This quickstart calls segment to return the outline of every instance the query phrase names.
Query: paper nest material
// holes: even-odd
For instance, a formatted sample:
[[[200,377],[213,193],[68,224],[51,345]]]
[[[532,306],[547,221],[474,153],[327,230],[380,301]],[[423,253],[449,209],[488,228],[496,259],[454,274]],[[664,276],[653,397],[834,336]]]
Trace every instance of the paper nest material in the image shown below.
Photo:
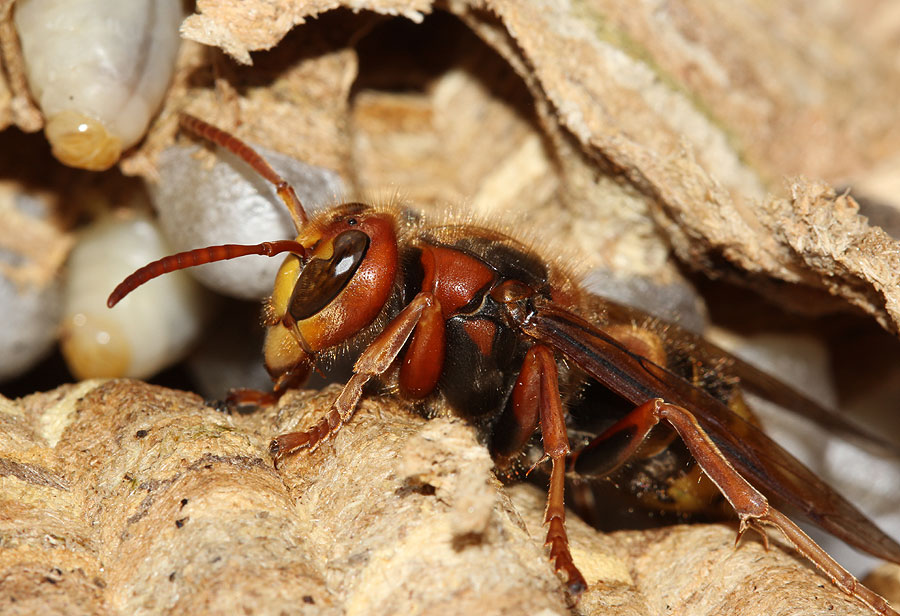
[[[367,2],[264,0],[200,2],[182,27],[186,42],[169,95],[143,143],[120,162],[124,172],[157,180],[156,155],[177,138],[176,111],[187,110],[244,138],[338,172],[359,193],[406,200],[426,210],[463,209],[492,220],[506,215],[527,238],[546,235],[565,245],[571,262],[649,276],[669,285],[682,279],[670,255],[694,269],[750,286],[782,304],[820,311],[859,309],[895,335],[900,329],[900,252],[894,239],[862,218],[843,186],[885,186],[868,175],[889,176],[899,148],[896,8],[886,3],[875,16],[849,7],[810,8],[682,2],[660,12],[626,3],[482,2],[371,1]],[[427,426],[391,400],[370,400],[340,436],[310,456],[293,458],[276,472],[266,454],[267,439],[316,415],[334,393],[291,395],[279,409],[247,417],[220,416],[192,397],[126,382],[104,384],[72,398],[67,388],[4,406],[3,449],[4,567],[3,609],[104,613],[211,612],[239,607],[247,612],[502,613],[741,614],[868,613],[792,556],[775,549],[766,555],[752,537],[734,550],[732,528],[704,526],[602,536],[570,518],[573,554],[594,587],[576,608],[569,606],[541,548],[543,496],[527,489],[500,490],[471,432],[456,422]],[[422,78],[404,75],[398,88],[358,87],[361,74],[373,85],[398,75],[368,75],[350,41],[393,15],[424,27],[435,17],[467,44],[447,70]],[[10,16],[14,1],[0,1],[0,125],[36,132],[43,121],[29,96]],[[870,194],[896,210],[896,193]]]

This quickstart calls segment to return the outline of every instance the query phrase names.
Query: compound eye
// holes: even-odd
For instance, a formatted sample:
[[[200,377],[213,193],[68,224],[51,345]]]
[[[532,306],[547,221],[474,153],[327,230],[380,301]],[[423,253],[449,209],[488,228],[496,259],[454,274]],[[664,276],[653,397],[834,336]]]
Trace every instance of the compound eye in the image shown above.
[[[370,239],[366,233],[356,230],[349,230],[338,235],[333,242],[333,255],[327,259],[313,258],[306,263],[300,273],[291,296],[288,311],[295,321],[301,321],[311,317],[329,305],[350,281],[362,262],[369,246]]]

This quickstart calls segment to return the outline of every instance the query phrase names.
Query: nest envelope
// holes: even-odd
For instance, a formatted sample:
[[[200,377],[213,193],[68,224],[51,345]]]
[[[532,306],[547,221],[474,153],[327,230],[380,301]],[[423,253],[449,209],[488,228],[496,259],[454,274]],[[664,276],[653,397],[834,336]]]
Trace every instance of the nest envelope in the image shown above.
[[[896,8],[812,10],[801,6],[716,9],[685,0],[656,15],[649,8],[599,0],[574,7],[564,2],[377,0],[330,2],[200,0],[182,27],[185,39],[171,91],[144,141],[120,161],[122,172],[157,180],[156,155],[177,140],[177,110],[187,110],[248,140],[339,172],[359,195],[392,188],[422,209],[466,208],[480,217],[506,216],[520,221],[521,233],[561,241],[584,266],[650,277],[663,286],[683,283],[683,266],[750,287],[780,304],[813,312],[855,309],[895,335],[900,329],[900,251],[892,237],[860,216],[857,201],[838,187],[853,184],[877,199],[897,198],[884,170],[895,168],[900,137],[895,119],[900,83],[890,58],[897,57]],[[492,475],[489,456],[465,424],[444,419],[425,422],[393,398],[369,398],[334,440],[275,469],[266,451],[271,436],[314,422],[337,392],[291,392],[278,406],[252,415],[221,415],[193,395],[126,380],[78,383],[15,401],[2,400],[0,440],[0,613],[384,613],[784,614],[869,613],[776,543],[768,553],[750,536],[735,550],[733,528],[699,525],[603,535],[568,517],[573,556],[593,587],[575,607],[564,594],[541,545],[544,496],[527,485],[503,489]],[[0,125],[38,131],[43,120],[28,95],[9,17],[14,1],[1,1]],[[419,27],[435,40],[429,63],[413,64],[386,43]],[[61,229],[55,245],[41,256],[42,281],[57,271],[73,236]],[[14,251],[32,248],[4,243],[25,236],[8,216],[0,221],[0,246]],[[374,32],[362,54],[355,46],[357,32]]]

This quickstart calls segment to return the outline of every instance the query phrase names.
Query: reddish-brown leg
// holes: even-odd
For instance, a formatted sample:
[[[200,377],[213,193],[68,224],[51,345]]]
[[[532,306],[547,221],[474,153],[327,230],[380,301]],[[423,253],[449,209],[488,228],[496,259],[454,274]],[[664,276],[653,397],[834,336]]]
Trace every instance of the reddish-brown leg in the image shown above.
[[[512,395],[517,415],[524,423],[532,426],[539,415],[545,456],[550,458],[552,464],[544,522],[548,527],[545,544],[550,546],[550,556],[557,571],[564,573],[569,591],[576,596],[587,588],[587,583],[575,565],[570,552],[565,527],[564,485],[565,481],[565,460],[570,451],[565,422],[565,416],[558,388],[558,372],[554,353],[547,347],[539,344],[533,346],[527,353]]]
[[[694,415],[684,408],[655,400],[653,415],[666,420],[675,428],[703,470],[717,486],[738,514],[740,521],[738,537],[748,529],[753,529],[762,534],[764,525],[777,528],[788,541],[828,577],[845,593],[858,599],[877,613],[889,616],[899,616],[882,597],[864,586],[842,567],[795,524],[780,512],[770,506],[766,498],[744,479],[731,465],[700,425]]]
[[[493,435],[491,449],[495,460],[499,460],[499,464],[505,467],[508,462],[522,451],[540,424],[540,380],[534,353],[529,352],[526,356],[510,396],[510,402],[499,419]]]
[[[734,509],[740,520],[738,539],[749,528],[760,532],[765,539],[764,526],[776,527],[793,547],[824,573],[839,589],[861,601],[877,613],[887,616],[899,616],[884,599],[861,584],[789,519],[770,505],[765,497],[737,472],[708,435],[691,412],[680,406],[669,404],[660,399],[653,399],[637,408],[593,442],[592,446],[626,430],[630,438],[626,447],[617,452],[617,458],[622,461],[634,453],[650,429],[662,419],[673,426],[707,476],[713,481]]]
[[[398,383],[400,391],[404,397],[412,399],[421,399],[432,393],[436,386],[443,370],[446,349],[445,330],[445,321],[440,305],[436,302],[424,310],[404,355],[398,376]]]
[[[299,386],[307,378],[309,371],[309,364],[300,364],[277,376],[272,391],[263,391],[245,388],[231,389],[224,400],[216,405],[219,410],[230,412],[236,410],[255,410],[259,408],[276,404],[280,398],[289,388]]]
[[[281,435],[272,440],[269,450],[277,465],[283,458],[300,449],[315,447],[323,440],[334,435],[339,429],[352,415],[362,394],[364,385],[370,380],[388,370],[427,311],[440,310],[440,305],[431,293],[422,292],[417,295],[385,328],[379,335],[364,351],[354,365],[354,374],[348,381],[328,412],[311,429]]]
[[[273,405],[277,403],[280,396],[273,392],[268,392],[259,390],[244,388],[230,389],[224,401],[217,403],[221,410],[231,411],[244,409],[249,410]]]

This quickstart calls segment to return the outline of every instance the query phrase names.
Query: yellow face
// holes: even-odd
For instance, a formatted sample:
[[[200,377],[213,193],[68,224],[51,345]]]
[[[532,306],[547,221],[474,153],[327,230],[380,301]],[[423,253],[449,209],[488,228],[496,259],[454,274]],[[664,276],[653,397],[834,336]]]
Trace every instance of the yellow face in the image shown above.
[[[397,241],[393,217],[356,204],[348,204],[329,216],[327,220],[312,222],[296,240],[307,248],[307,259],[302,262],[295,254],[287,257],[278,272],[266,317],[266,324],[269,328],[264,349],[266,365],[273,379],[310,362],[310,355],[337,346],[356,335],[371,324],[381,312],[394,290],[399,265]]]
[[[274,316],[280,320],[287,312],[289,303],[301,270],[301,264],[300,259],[295,255],[291,254],[285,258],[276,276],[272,295],[269,304],[269,308],[272,312]]]
[[[281,325],[281,320],[287,312],[288,305],[302,265],[297,255],[289,255],[284,261],[277,273],[273,292],[267,308],[267,329],[264,347],[264,358],[266,367],[273,378],[308,361],[310,357],[300,346],[296,338],[289,329]]]

